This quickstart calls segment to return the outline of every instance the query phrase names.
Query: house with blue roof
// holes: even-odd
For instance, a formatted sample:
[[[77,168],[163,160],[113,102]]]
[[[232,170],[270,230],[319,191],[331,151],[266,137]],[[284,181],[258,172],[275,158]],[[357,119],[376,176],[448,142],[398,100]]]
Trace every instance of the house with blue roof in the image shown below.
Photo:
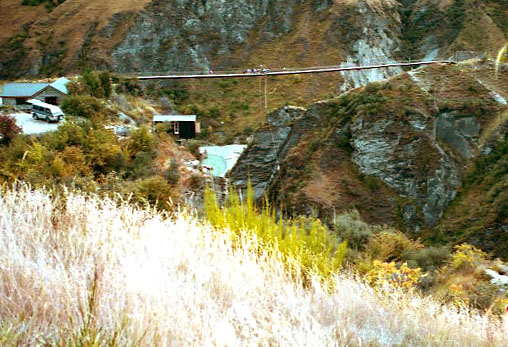
[[[20,108],[29,108],[32,106],[26,102],[31,99],[36,99],[54,105],[60,105],[64,97],[68,95],[67,84],[71,81],[64,77],[50,83],[10,83],[3,85],[1,96],[3,105],[8,105]]]

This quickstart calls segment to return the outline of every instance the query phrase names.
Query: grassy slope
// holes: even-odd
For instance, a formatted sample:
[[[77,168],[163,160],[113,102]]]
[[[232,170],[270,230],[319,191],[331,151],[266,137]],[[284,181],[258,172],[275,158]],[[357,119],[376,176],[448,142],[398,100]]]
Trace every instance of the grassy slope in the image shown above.
[[[171,345],[239,345],[278,344],[302,346],[317,345],[351,345],[504,346],[506,342],[502,325],[498,319],[444,306],[418,296],[392,292],[389,297],[380,295],[348,274],[337,275],[337,292],[327,293],[317,283],[305,290],[298,279],[288,277],[277,258],[252,252],[253,239],[244,239],[243,246],[233,248],[228,232],[216,231],[182,216],[174,221],[155,214],[110,201],[70,194],[63,200],[53,200],[44,192],[18,187],[17,191],[6,191],[0,198],[0,243],[2,250],[0,260],[0,343],[4,345],[59,344]]]
[[[35,7],[21,7],[21,1],[17,0],[3,0],[0,4],[0,23],[2,23],[2,29],[0,32],[0,44],[19,33],[24,25],[36,21],[41,15],[45,15],[47,12],[43,5]]]
[[[81,0],[65,2],[50,12],[42,5],[35,7],[21,5],[22,0],[1,0],[0,22],[4,25],[0,39],[0,48],[4,45],[3,56],[4,61],[12,58],[16,61],[9,65],[17,69],[9,71],[3,73],[11,76],[30,75],[29,71],[33,62],[39,62],[44,54],[46,62],[50,59],[50,67],[42,71],[42,75],[56,75],[71,71],[77,72],[84,60],[92,58],[100,62],[108,62],[110,49],[121,40],[136,12],[141,11],[151,0],[121,0],[110,2]],[[121,13],[128,15],[123,25],[118,27],[113,36],[107,39],[103,38],[94,40],[92,51],[87,50],[94,35],[108,25],[114,15]],[[21,47],[12,45],[8,40],[24,32],[26,37],[22,42]],[[19,55],[21,49],[23,54]],[[83,54],[87,55],[84,59]]]

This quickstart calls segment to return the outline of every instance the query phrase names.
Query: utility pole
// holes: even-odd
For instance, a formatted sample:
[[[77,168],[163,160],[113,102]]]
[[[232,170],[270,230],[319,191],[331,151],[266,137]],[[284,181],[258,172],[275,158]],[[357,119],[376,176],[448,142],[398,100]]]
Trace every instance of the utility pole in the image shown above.
[[[268,90],[267,92],[268,86],[268,75],[265,74],[265,78],[264,93],[265,112],[265,116],[267,114],[268,104],[267,96]]]

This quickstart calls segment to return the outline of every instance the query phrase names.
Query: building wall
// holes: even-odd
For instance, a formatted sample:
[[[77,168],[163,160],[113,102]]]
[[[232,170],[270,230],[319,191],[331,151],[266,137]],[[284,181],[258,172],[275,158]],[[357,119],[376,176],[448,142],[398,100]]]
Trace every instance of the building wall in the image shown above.
[[[48,87],[38,94],[35,95],[34,98],[41,101],[45,102],[45,98],[48,97],[57,97],[57,104],[60,105],[65,97],[66,95],[55,89],[51,87]]]
[[[2,98],[3,104],[3,105],[12,106],[16,106],[16,99],[14,98]]]
[[[18,109],[24,110],[28,110],[31,109],[31,105],[29,104],[22,104],[18,105],[17,102],[17,98],[2,98],[2,102],[3,106],[10,106],[15,107]],[[29,99],[24,98],[25,101]]]

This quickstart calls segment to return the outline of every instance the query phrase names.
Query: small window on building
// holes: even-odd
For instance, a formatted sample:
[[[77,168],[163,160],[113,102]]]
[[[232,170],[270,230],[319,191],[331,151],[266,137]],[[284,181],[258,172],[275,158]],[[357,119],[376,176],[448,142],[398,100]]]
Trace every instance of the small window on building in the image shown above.
[[[26,99],[24,98],[16,98],[16,105],[20,106],[22,105],[26,105],[27,103],[26,104]]]

